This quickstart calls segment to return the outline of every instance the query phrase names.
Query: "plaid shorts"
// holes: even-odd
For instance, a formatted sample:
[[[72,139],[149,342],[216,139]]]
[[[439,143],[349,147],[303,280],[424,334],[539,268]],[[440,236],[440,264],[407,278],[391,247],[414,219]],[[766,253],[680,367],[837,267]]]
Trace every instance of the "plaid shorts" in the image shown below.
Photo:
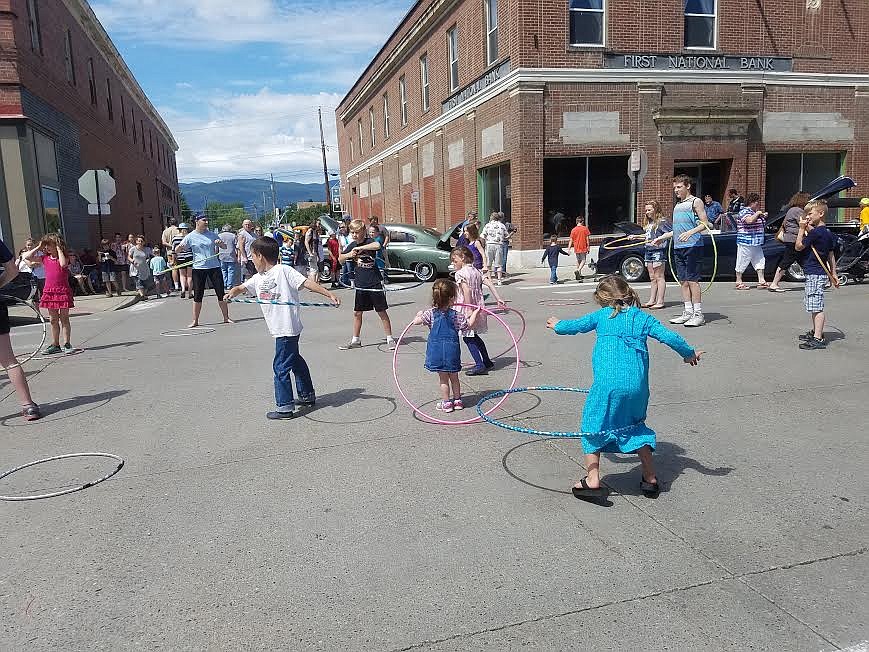
[[[828,278],[826,275],[807,275],[805,279],[805,308],[808,313],[815,313],[824,311],[824,298],[825,288]]]

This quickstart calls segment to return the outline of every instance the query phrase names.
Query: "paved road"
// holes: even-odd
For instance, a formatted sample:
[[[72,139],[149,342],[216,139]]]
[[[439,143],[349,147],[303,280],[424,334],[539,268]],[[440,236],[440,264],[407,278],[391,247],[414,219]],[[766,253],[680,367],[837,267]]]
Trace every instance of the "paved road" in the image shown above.
[[[708,355],[698,369],[688,368],[668,349],[652,344],[650,424],[659,432],[658,465],[667,490],[655,502],[638,495],[639,468],[634,458],[610,456],[603,463],[604,478],[616,491],[609,507],[591,506],[568,495],[571,484],[583,475],[579,442],[528,437],[486,425],[435,427],[414,418],[393,389],[389,352],[375,338],[379,325],[366,320],[361,351],[336,351],[349,336],[351,310],[306,309],[303,345],[319,394],[318,408],[288,423],[263,419],[272,402],[271,345],[257,306],[233,306],[238,323],[198,336],[161,338],[160,331],[187,325],[190,303],[176,299],[148,302],[120,312],[75,317],[74,336],[84,354],[28,364],[31,386],[47,417],[25,425],[5,376],[0,377],[0,468],[66,452],[101,450],[120,454],[128,463],[114,479],[82,492],[40,502],[0,503],[0,650],[248,649],[393,650],[591,649],[600,650],[869,650],[869,638],[866,398],[867,288],[849,286],[828,296],[832,344],[826,352],[799,352],[794,338],[807,327],[799,293],[736,292],[721,282],[705,297],[709,326],[686,333]],[[543,328],[544,317],[582,315],[592,304],[545,308],[540,299],[591,299],[591,284],[550,287],[535,273],[503,289],[528,320],[520,383],[588,385],[593,337],[557,338]],[[581,397],[543,393],[516,396],[498,413],[514,423],[561,430],[577,427]],[[33,468],[0,482],[0,493],[35,492],[83,481],[110,468],[106,462],[69,462]],[[436,386],[422,367],[421,331],[399,355],[399,372],[412,398],[431,406]],[[396,333],[420,306],[427,288],[393,294]],[[508,385],[515,356],[507,354],[496,372],[467,386],[470,396]],[[39,339],[33,327],[15,330],[15,346],[24,351]],[[489,346],[503,348],[507,337],[493,328]],[[205,306],[204,321],[217,321],[214,300]]]

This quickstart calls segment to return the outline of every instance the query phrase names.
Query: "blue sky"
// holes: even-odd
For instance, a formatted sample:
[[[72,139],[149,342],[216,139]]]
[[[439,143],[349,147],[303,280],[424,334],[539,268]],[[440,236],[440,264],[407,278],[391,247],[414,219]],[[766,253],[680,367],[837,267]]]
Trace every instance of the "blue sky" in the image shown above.
[[[181,181],[210,181],[233,177],[263,177],[274,171],[276,180],[305,182],[322,180],[317,107],[322,105],[330,171],[338,172],[334,108],[410,7],[411,0],[94,0],[91,5],[143,88],[174,133],[180,147],[177,157]]]

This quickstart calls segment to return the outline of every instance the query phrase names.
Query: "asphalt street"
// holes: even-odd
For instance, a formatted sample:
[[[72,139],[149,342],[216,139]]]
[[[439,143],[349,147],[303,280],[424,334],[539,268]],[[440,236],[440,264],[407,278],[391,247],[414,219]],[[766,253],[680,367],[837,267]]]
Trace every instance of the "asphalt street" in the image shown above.
[[[569,487],[584,475],[579,441],[529,436],[483,424],[438,427],[414,416],[394,388],[391,357],[374,314],[365,317],[362,350],[338,351],[351,335],[352,294],[341,292],[346,307],[305,309],[302,351],[312,370],[319,403],[290,421],[270,422],[273,344],[256,305],[232,305],[233,325],[220,325],[214,297],[207,297],[202,320],[214,330],[188,333],[191,303],[175,298],[148,301],[122,311],[83,314],[73,318],[73,341],[84,353],[31,361],[26,367],[34,397],[44,407],[45,419],[25,424],[6,376],[0,376],[0,470],[63,453],[105,451],[125,458],[125,467],[110,480],[76,493],[40,501],[0,503],[0,650],[257,649],[316,650],[765,650],[788,651],[869,650],[866,394],[869,287],[849,286],[827,294],[829,349],[801,352],[795,338],[809,327],[799,286],[786,293],[738,292],[722,281],[703,297],[709,325],[681,332],[706,355],[697,369],[686,365],[670,350],[651,342],[649,425],[659,433],[656,460],[665,491],[654,501],[639,492],[640,470],[636,457],[607,455],[602,464],[603,480],[615,491],[605,506],[573,499]],[[502,293],[528,321],[520,346],[519,385],[589,386],[594,336],[558,337],[543,327],[547,316],[574,317],[592,310],[592,283],[549,286],[542,271],[512,277]],[[511,423],[546,430],[576,430],[582,407],[582,395],[538,392],[511,396],[494,415]],[[74,486],[109,472],[110,460],[80,459],[39,465],[0,480],[0,494],[30,494]],[[433,411],[437,383],[423,368],[425,330],[417,328],[399,351],[397,373],[410,399]],[[510,384],[518,357],[508,351],[491,374],[464,384],[468,403]],[[390,294],[395,335],[424,307],[430,287]],[[36,325],[13,329],[16,351],[33,350],[42,333]],[[486,339],[493,354],[508,348],[508,337],[493,321]],[[681,311],[677,288],[670,288],[664,318]],[[470,407],[442,418],[466,419],[475,416]],[[519,333],[520,318],[509,312],[503,318]]]

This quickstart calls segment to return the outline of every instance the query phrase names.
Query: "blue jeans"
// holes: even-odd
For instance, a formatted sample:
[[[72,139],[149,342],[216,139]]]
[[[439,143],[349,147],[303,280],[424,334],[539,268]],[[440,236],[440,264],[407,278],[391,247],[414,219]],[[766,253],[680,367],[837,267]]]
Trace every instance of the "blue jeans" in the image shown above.
[[[350,262],[346,262],[341,265],[340,272],[339,281],[341,285],[346,286],[350,286],[351,280],[352,267]]]
[[[293,412],[294,404],[293,385],[290,381],[290,372],[294,376],[296,389],[300,401],[314,401],[315,394],[308,365],[299,353],[299,336],[275,338],[275,354],[273,363],[275,394],[275,398],[278,411]]]
[[[221,261],[221,270],[225,289],[231,289],[237,285],[239,274],[239,267],[237,262],[227,262]]]
[[[550,265],[550,283],[557,283],[558,279],[557,274],[557,265]]]
[[[509,249],[509,243],[503,243],[502,246],[503,273],[506,274],[507,272],[507,260]]]

